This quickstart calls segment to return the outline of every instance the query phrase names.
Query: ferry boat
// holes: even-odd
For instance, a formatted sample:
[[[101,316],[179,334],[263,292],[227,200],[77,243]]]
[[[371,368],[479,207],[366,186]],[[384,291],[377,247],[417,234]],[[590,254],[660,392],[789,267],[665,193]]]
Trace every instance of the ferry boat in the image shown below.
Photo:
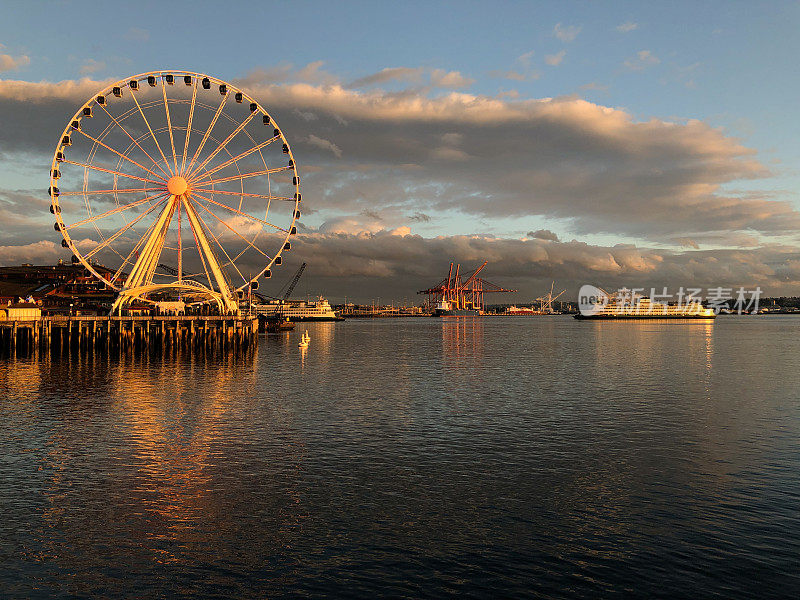
[[[343,321],[344,319],[332,309],[326,298],[320,297],[313,301],[288,301],[276,300],[261,304],[255,304],[251,307],[255,313],[269,319],[277,318],[286,319],[293,322],[304,321]]]
[[[677,305],[655,302],[647,297],[637,296],[632,299],[630,297],[623,299],[615,295],[611,295],[605,304],[596,304],[592,310],[580,312],[573,316],[577,319],[615,319],[619,320],[634,319],[713,319],[717,316],[713,309],[703,307],[700,301],[695,300],[683,304]]]

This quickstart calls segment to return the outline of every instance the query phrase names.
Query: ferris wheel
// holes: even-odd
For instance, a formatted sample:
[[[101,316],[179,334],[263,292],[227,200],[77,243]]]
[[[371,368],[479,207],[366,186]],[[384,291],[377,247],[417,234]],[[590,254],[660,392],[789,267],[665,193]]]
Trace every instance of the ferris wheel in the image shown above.
[[[292,151],[281,128],[260,104],[237,87],[211,76],[185,71],[153,71],[122,80],[98,92],[78,109],[63,131],[52,161],[49,195],[56,228],[63,236],[62,245],[100,281],[119,292],[112,312],[134,303],[178,298],[188,303],[215,303],[221,312],[237,312],[239,299],[282,262],[281,253],[290,249],[300,211],[300,180]]]

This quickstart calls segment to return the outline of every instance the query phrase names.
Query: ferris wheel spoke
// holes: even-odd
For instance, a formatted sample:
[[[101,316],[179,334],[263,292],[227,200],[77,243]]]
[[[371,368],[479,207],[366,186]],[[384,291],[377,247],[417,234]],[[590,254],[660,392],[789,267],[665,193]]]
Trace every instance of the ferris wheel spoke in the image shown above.
[[[152,129],[136,97],[136,94],[131,90],[131,95],[150,133],[152,138],[155,143],[157,148],[163,159],[168,170],[170,170],[169,163],[157,139],[154,134]]]
[[[265,257],[269,260],[272,260],[268,255],[233,228],[226,222],[217,215],[203,204],[198,202],[198,205],[210,214],[216,219],[247,244]]]
[[[228,97],[226,94],[222,100],[211,122],[202,139],[200,144],[194,154],[187,170],[190,172],[193,170],[193,166],[209,137],[223,109]]]
[[[200,187],[193,187],[193,189],[206,193],[212,194],[218,194],[238,196],[258,198],[262,199],[273,200],[295,201],[295,198],[291,197],[273,196],[249,193],[220,190],[205,189]]]
[[[218,145],[215,149],[200,165],[195,167],[193,171],[186,176],[190,178],[208,164],[218,153],[224,149],[227,145],[250,121],[257,113],[252,112],[230,135]]]
[[[127,224],[111,236],[103,241],[105,242],[98,245],[85,255],[86,259],[90,258],[103,248],[107,246],[125,232],[151,212],[161,204],[167,200],[167,198],[163,198],[151,206],[149,209]]]
[[[166,191],[164,187],[146,187],[144,188],[126,188],[124,189],[118,188],[99,190],[92,190],[69,192],[61,192],[59,196],[79,196],[103,194],[126,193],[132,193],[154,191],[162,190]]]
[[[102,172],[150,183],[159,184],[163,183],[164,180],[158,181],[129,174],[90,164],[82,163],[65,159],[62,162],[80,167],[87,168]]]
[[[255,172],[246,173],[214,180],[203,181],[203,177],[189,182],[192,184],[202,181],[203,186],[211,185],[231,181],[261,176],[273,173],[281,172],[293,168],[287,166],[285,167],[278,167]]]
[[[154,220],[125,258],[120,266],[115,273],[111,280],[112,284],[122,273],[122,271],[127,264],[133,265],[134,261],[131,260],[135,252],[138,257],[138,250],[146,241],[150,236],[152,231],[157,224],[157,220]]]
[[[193,195],[197,196],[201,199],[221,207],[229,211],[239,215],[253,220],[283,232],[289,233],[289,231],[278,226],[249,214],[216,201],[210,198],[205,197],[193,191]]]
[[[100,105],[104,111],[115,123],[134,143],[153,163],[164,175],[168,179],[170,176],[152,157],[139,143],[121,124],[106,108],[104,105]],[[99,142],[103,146],[132,162],[146,171],[161,179],[165,179],[148,169],[143,167],[131,159],[128,158],[117,151]]]
[[[203,267],[208,284],[211,289],[212,286],[212,280],[209,273],[204,254],[201,248],[200,242],[195,231],[193,227],[189,227],[192,232],[197,250],[200,257],[201,264]]]
[[[86,224],[95,222],[101,219],[130,209],[140,205],[154,200],[167,193],[163,192],[160,194],[144,198],[131,203],[116,207],[103,213],[96,215],[75,223],[66,227],[67,230],[75,228]]]
[[[162,77],[162,88],[166,117],[170,140],[174,165],[176,174],[178,172],[177,161],[177,157],[174,140],[173,130],[171,122],[171,119],[166,92],[166,84]]]
[[[195,79],[189,113],[186,135],[182,160],[182,164],[180,172],[184,174],[186,163],[191,129],[192,127],[193,115],[196,102],[197,88],[197,79]]]
[[[114,153],[152,175],[160,180],[165,181],[165,179],[156,173],[130,158],[126,155],[107,145],[99,139],[97,139],[81,130],[77,130],[82,134],[89,139]],[[131,138],[138,146],[140,144]],[[154,161],[153,161],[156,166],[160,166]],[[152,159],[148,153],[148,157]]]
[[[267,146],[280,138],[280,136],[276,136],[248,150],[205,172],[202,176],[197,178],[196,181],[201,181],[222,169],[234,163]]]
[[[209,228],[198,212],[197,217],[200,222],[204,227],[205,231],[210,235],[225,256],[229,262],[234,268],[242,279],[245,284],[248,282],[248,279],[244,277],[244,276],[230,257],[225,249],[214,234],[210,227]],[[206,208],[200,204],[200,206],[209,212],[207,208]]]

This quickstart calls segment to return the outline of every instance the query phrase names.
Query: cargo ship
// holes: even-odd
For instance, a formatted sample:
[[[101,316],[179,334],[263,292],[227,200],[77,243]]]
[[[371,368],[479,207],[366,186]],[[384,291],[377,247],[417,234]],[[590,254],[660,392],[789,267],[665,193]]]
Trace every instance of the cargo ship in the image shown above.
[[[276,300],[261,304],[254,304],[253,309],[258,315],[270,319],[287,319],[292,322],[305,321],[341,321],[345,319],[334,311],[327,300],[320,296],[314,301],[292,301]]]
[[[545,314],[542,310],[532,307],[517,307],[515,304],[506,308],[505,314],[510,315],[541,315]]]
[[[696,300],[677,305],[655,302],[647,297],[639,297],[622,299],[615,295],[607,296],[606,302],[594,304],[591,309],[582,308],[580,313],[574,314],[574,318],[582,320],[614,319],[618,320],[641,319],[714,319],[717,315],[713,309],[703,307],[700,301]]]
[[[462,308],[458,308],[451,302],[444,300],[438,303],[434,309],[433,316],[440,317],[461,317],[478,316],[482,314],[481,310],[473,306],[469,306]]]

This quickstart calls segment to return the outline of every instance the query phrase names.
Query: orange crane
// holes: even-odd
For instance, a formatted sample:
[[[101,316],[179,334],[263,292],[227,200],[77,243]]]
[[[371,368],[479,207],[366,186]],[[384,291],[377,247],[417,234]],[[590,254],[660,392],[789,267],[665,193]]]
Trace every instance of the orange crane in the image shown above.
[[[417,292],[431,297],[431,303],[446,303],[454,310],[476,310],[482,312],[484,307],[483,300],[484,293],[514,292],[518,290],[506,289],[478,277],[477,276],[489,262],[485,261],[467,277],[463,280],[460,269],[460,264],[451,263],[447,277],[434,287]]]

